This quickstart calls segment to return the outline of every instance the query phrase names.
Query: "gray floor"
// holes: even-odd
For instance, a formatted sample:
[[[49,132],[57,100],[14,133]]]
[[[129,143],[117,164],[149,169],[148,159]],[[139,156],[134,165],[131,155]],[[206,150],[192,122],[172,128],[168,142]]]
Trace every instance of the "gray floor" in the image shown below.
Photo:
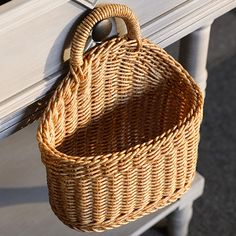
[[[206,185],[203,197],[197,201],[194,206],[194,215],[190,227],[189,236],[232,236],[236,235],[236,147],[236,68],[236,11],[233,11],[217,19],[214,23],[212,27],[208,63],[208,71],[209,75],[208,79],[207,94],[205,102],[205,108],[204,119],[201,130],[201,140],[199,150],[198,170],[206,179]],[[157,235],[156,229],[151,229],[142,236],[152,236]]]

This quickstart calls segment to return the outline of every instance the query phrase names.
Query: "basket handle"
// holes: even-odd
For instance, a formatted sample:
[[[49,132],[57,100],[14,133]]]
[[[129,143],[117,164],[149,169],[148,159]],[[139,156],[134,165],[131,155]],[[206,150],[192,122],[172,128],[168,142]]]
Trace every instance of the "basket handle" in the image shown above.
[[[88,14],[82,22],[77,28],[74,35],[72,42],[70,57],[70,64],[74,67],[83,66],[83,55],[86,42],[95,24],[102,20],[106,19],[110,17],[119,17],[124,20],[127,27],[127,37],[130,39],[136,39],[138,43],[138,48],[142,47],[141,46],[141,34],[139,25],[138,20],[132,11],[126,5],[116,4],[109,4],[95,7],[90,14]]]

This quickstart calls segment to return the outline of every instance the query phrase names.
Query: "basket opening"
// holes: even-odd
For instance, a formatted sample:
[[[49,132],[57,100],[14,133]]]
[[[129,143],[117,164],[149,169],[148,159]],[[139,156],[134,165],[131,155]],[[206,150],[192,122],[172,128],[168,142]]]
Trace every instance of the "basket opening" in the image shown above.
[[[121,152],[142,143],[147,142],[161,135],[177,125],[186,117],[191,108],[191,105],[181,92],[170,88],[167,84],[162,84],[160,87],[146,91],[146,92],[139,96],[130,97],[127,102],[118,104],[112,109],[104,109],[100,118],[91,120],[86,126],[79,128],[71,135],[66,135],[60,144],[55,148],[59,151],[71,156],[92,156],[103,155],[114,152]]]
[[[76,157],[87,156],[95,156],[124,151],[135,146],[152,140],[181,124],[188,115],[199,106],[199,95],[191,80],[182,70],[180,66],[161,49],[145,41],[144,40],[142,50],[138,56],[133,49],[137,46],[132,42],[126,42],[122,39],[109,46],[109,50],[103,50],[107,48],[106,43],[88,53],[85,59],[87,67],[84,75],[85,79],[80,84],[80,91],[73,97],[74,92],[68,92],[68,86],[64,96],[65,104],[58,104],[56,115],[58,110],[63,110],[61,117],[57,117],[54,122],[54,138],[50,143],[59,151],[67,155]]]

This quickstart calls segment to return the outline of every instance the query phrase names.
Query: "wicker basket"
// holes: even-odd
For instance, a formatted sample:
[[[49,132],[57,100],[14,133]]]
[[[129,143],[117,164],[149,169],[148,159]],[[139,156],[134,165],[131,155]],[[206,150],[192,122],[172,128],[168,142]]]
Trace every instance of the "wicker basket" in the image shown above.
[[[199,136],[199,129],[202,117],[203,97],[198,87],[186,71],[170,56],[162,49],[147,40],[141,38],[139,25],[136,18],[130,9],[123,5],[113,4],[95,8],[83,21],[78,27],[73,38],[69,73],[56,90],[45,111],[38,130],[38,141],[42,156],[42,160],[46,167],[50,202],[52,209],[61,221],[70,227],[84,231],[101,231],[125,224],[177,200],[190,186],[195,173]],[[114,16],[123,18],[127,26],[127,35],[110,39],[92,49],[83,56],[83,51],[88,37],[93,27],[98,21]]]

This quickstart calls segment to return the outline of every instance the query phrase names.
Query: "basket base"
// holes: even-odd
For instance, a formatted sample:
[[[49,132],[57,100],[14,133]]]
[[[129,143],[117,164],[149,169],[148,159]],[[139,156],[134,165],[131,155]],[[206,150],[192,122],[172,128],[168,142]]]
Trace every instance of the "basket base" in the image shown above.
[[[191,187],[191,183],[184,188],[177,191],[171,196],[161,199],[161,201],[148,204],[144,209],[135,210],[131,214],[127,215],[123,215],[112,221],[105,221],[102,223],[94,223],[85,225],[81,225],[73,224],[73,225],[57,214],[56,210],[52,208],[53,211],[62,222],[69,227],[75,230],[85,232],[103,232],[107,230],[113,230],[111,229],[120,230],[118,229],[114,229],[120,226],[125,225],[142,217],[158,210],[158,212],[145,217],[151,218],[155,216],[156,220],[156,224],[161,218],[162,220],[161,216],[166,216],[168,212],[169,214],[173,208],[173,210],[182,205],[186,204],[186,202],[192,202],[201,195],[203,191],[204,181],[203,177],[198,174],[197,173]],[[123,227],[128,227],[127,225]],[[176,200],[181,199],[178,201]],[[141,218],[144,219],[146,218]]]

